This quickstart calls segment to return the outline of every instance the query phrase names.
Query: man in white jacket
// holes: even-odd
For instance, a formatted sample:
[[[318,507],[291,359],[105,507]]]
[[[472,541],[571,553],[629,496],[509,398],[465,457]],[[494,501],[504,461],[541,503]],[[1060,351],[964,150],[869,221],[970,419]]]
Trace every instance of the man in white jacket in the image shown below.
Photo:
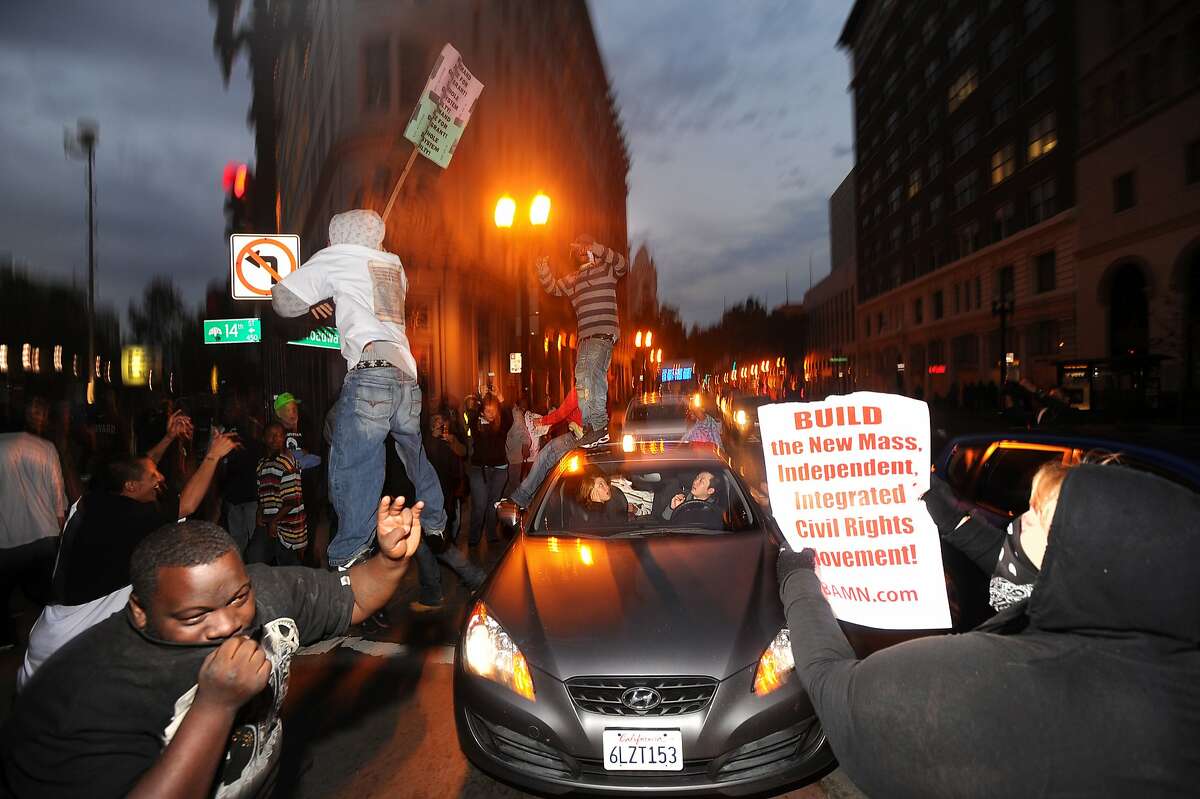
[[[349,369],[341,394],[330,415],[333,437],[329,462],[329,490],[338,518],[338,531],[327,551],[330,568],[347,568],[367,554],[373,544],[375,516],[385,477],[385,442],[390,434],[394,439],[397,452],[426,510],[422,519],[427,535],[441,535],[446,524],[440,482],[424,451],[420,425],[422,402],[415,362],[405,332],[404,306],[408,283],[399,257],[381,249],[386,227],[377,212],[357,209],[333,216],[329,229],[329,246],[321,250],[272,290],[272,306],[283,317],[299,317],[332,298],[344,357]]]

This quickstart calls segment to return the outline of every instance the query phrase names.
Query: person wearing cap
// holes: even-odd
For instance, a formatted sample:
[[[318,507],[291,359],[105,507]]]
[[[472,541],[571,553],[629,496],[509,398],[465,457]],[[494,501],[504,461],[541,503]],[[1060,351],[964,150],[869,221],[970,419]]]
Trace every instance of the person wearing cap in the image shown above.
[[[335,215],[329,224],[329,246],[315,253],[303,266],[272,288],[272,307],[283,317],[296,318],[310,313],[321,320],[334,316],[348,370],[340,395],[331,412],[333,436],[328,465],[328,485],[338,520],[338,532],[329,545],[327,557],[330,568],[346,568],[369,554],[375,535],[375,514],[385,477],[385,442],[390,435],[416,491],[416,498],[428,507],[423,519],[426,535],[441,536],[446,525],[440,481],[423,448],[420,421],[422,399],[417,380],[417,367],[405,331],[405,298],[409,284],[399,257],[382,249],[386,228],[377,212],[358,209]]]
[[[301,401],[289,392],[284,392],[276,396],[274,403],[274,409],[276,418],[283,427],[285,435],[285,448],[293,454],[302,470],[307,470],[319,466],[322,462],[320,456],[309,452],[305,447],[305,438],[304,433],[300,428],[300,411],[299,406]]]

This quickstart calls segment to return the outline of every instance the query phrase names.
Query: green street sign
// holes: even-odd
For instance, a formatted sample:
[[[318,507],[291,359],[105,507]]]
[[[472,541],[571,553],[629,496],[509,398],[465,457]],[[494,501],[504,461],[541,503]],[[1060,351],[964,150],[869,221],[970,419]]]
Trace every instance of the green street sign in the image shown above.
[[[287,342],[294,345],[336,350],[340,350],[340,338],[336,327],[322,327],[314,330],[302,339]]]
[[[203,324],[204,344],[232,344],[257,343],[261,341],[261,320],[257,318],[229,319],[204,320]]]

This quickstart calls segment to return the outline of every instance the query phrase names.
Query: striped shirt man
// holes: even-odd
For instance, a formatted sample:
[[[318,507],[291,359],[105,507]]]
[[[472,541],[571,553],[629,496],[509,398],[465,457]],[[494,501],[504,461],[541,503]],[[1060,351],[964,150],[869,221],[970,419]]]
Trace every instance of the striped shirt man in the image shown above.
[[[540,258],[537,264],[538,277],[545,291],[552,295],[568,297],[573,307],[577,318],[578,336],[580,340],[599,335],[611,336],[613,343],[619,338],[619,326],[616,287],[619,279],[628,272],[626,259],[615,250],[594,242],[589,248],[596,257],[596,261],[562,278],[553,278],[547,258]]]
[[[296,550],[306,547],[308,543],[306,516],[301,485],[301,469],[293,453],[286,449],[260,460],[257,470],[259,509],[264,520],[268,525],[274,520],[279,542],[286,548]]]

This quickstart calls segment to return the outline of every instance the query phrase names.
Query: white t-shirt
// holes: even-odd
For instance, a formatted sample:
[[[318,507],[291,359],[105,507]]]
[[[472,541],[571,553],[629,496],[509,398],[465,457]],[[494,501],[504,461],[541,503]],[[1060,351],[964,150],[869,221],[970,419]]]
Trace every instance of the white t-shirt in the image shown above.
[[[405,333],[404,304],[408,283],[400,258],[393,254],[356,244],[336,244],[320,250],[280,284],[311,306],[332,296],[336,306],[336,323],[341,341],[341,351],[350,368],[358,363],[366,346],[375,341],[393,343],[404,363],[396,364],[416,378],[418,370]]]
[[[41,538],[60,535],[60,520],[66,513],[66,499],[58,453],[52,443],[27,433],[0,434],[0,549],[12,548],[34,542]]]

